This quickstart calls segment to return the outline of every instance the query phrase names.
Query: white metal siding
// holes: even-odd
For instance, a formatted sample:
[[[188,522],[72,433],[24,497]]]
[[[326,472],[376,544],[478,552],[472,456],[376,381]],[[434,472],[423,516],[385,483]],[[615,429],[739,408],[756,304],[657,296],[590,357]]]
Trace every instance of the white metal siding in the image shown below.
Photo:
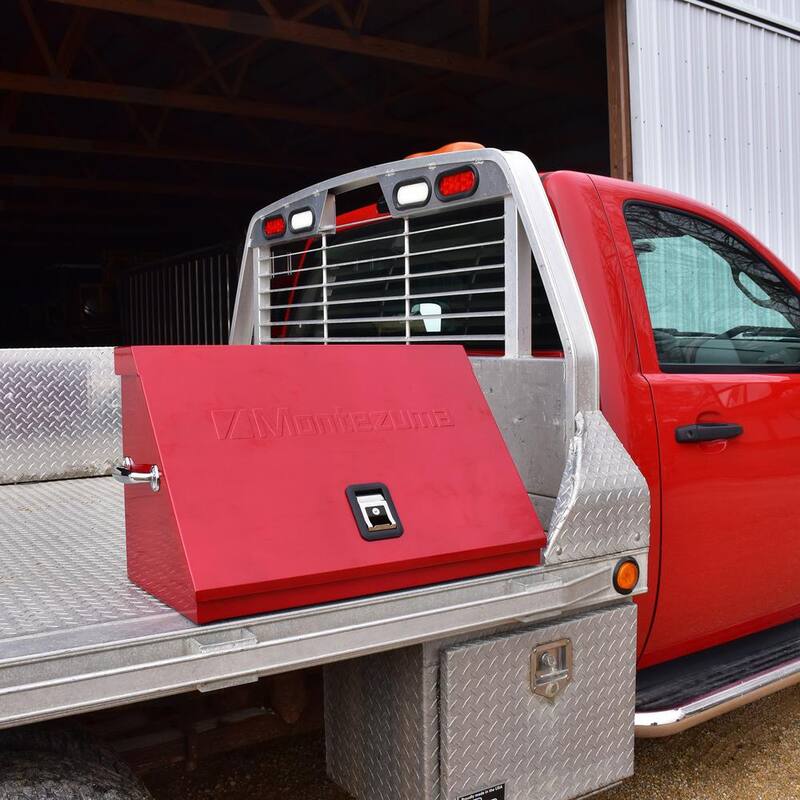
[[[734,12],[740,8],[743,12],[762,16],[765,20],[781,24],[800,26],[800,2],[796,0],[732,0],[727,4]]]
[[[800,33],[778,30],[768,21],[748,20],[734,12],[746,9],[800,22],[800,0],[740,0],[731,3],[732,12],[706,6],[699,0],[628,0],[628,22],[634,178],[640,182],[665,188],[703,200],[723,211],[752,231],[796,271],[800,271],[800,39]]]

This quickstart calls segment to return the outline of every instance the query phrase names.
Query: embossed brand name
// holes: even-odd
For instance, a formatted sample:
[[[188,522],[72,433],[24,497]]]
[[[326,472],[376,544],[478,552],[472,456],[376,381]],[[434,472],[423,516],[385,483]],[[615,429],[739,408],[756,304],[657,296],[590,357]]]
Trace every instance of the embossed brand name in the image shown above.
[[[288,407],[271,408],[241,408],[212,410],[211,414],[217,438],[223,440],[260,438],[267,439],[299,436],[328,435],[445,428],[455,426],[450,413],[447,409],[410,410],[351,411],[340,409],[331,412],[295,413]]]

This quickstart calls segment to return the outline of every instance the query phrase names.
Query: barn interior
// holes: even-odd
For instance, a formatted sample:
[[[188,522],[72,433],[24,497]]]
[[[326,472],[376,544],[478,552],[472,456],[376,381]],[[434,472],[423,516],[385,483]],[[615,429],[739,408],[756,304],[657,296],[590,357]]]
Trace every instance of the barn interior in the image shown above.
[[[624,6],[620,0],[518,3],[513,0],[303,0],[12,0],[4,6],[0,58],[0,347],[225,342],[246,225],[254,211],[290,192],[337,174],[463,139],[528,153],[540,170],[571,169],[629,177],[629,149],[626,142]],[[145,279],[154,304],[165,291],[181,292],[198,305],[198,323],[177,339],[168,332],[141,325],[142,308],[131,302],[131,284]],[[159,277],[174,264],[186,264],[187,285],[169,289]]]

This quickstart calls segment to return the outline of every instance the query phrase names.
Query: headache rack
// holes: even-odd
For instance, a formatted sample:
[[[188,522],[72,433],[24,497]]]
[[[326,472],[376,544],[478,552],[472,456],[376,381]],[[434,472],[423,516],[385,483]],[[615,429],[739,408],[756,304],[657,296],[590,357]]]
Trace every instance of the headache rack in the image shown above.
[[[337,223],[335,230],[309,240],[258,249],[259,341],[316,342],[417,342],[422,341],[480,343],[491,348],[503,349],[505,308],[504,249],[504,208],[501,200],[447,210],[434,217],[396,218],[380,213],[363,220]]]
[[[582,299],[541,180],[527,156],[487,149],[431,155],[377,166],[317,184],[260,210],[250,221],[230,337],[231,344],[306,343],[452,343],[464,346],[471,355],[533,360],[544,350],[563,352],[566,394],[563,418],[573,421],[577,412],[598,409],[596,346]],[[475,176],[474,187],[464,195],[445,197],[439,191],[440,180],[459,170],[470,170]],[[427,186],[407,207],[397,204],[400,187]],[[366,193],[372,200],[353,211],[352,198]],[[562,442],[575,430],[568,422]]]

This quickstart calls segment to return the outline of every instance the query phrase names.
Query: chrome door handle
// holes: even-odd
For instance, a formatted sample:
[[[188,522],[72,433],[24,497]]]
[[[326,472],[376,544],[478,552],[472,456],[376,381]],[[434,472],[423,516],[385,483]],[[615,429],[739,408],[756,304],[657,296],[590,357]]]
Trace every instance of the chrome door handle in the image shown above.
[[[115,466],[112,471],[112,477],[119,482],[127,485],[134,484],[149,483],[150,487],[153,492],[158,492],[160,488],[160,479],[161,475],[158,466],[154,464],[136,464],[130,457],[124,457],[121,465]]]
[[[695,443],[700,442],[734,438],[742,434],[743,430],[743,426],[733,423],[700,423],[678,427],[675,431],[675,437],[677,442],[682,443]]]

